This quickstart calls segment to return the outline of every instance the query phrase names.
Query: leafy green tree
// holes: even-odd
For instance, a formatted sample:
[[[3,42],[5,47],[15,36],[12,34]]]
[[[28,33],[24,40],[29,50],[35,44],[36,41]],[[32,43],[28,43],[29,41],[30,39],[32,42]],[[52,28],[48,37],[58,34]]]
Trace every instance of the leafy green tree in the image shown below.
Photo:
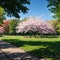
[[[48,5],[49,9],[53,14],[54,12],[54,17],[58,19],[60,19],[60,0],[46,0],[48,1]]]
[[[0,0],[0,6],[4,8],[4,9],[7,13],[9,16],[19,17],[17,18],[21,17],[19,15],[19,13],[24,12],[22,13],[27,13],[28,9],[29,10],[26,6],[28,4],[30,4],[30,0]]]
[[[4,9],[0,6],[0,26],[2,24],[4,19],[5,19],[5,13]]]
[[[56,20],[56,22],[54,24],[55,29],[58,35],[59,33],[60,35],[60,20]]]
[[[14,20],[10,20],[9,25],[9,34],[16,34],[16,27],[19,22],[19,19],[12,19]]]
[[[51,20],[47,22],[51,24],[54,26],[54,27],[57,34],[60,34],[60,20]]]

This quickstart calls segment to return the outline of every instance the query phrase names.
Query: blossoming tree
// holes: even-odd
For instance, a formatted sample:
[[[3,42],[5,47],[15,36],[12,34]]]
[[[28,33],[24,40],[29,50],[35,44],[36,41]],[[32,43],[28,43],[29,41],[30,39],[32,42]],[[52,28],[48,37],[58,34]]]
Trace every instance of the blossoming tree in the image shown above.
[[[31,33],[32,31],[32,33],[45,34],[51,34],[55,33],[55,31],[54,27],[50,24],[45,22],[39,18],[31,17],[33,18],[30,18],[27,20],[21,23],[20,22],[16,28],[18,30],[15,32],[20,33],[24,33],[25,34],[29,32]]]
[[[4,29],[1,25],[0,28],[0,36],[4,33]]]

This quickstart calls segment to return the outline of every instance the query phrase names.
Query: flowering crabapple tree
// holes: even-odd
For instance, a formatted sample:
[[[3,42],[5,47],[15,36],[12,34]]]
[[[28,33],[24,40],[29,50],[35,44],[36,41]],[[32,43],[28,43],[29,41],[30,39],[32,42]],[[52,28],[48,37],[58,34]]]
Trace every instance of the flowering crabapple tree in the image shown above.
[[[2,25],[4,29],[4,34],[8,34],[9,32],[9,26],[10,20],[3,20],[3,24]]]
[[[9,29],[8,23],[9,25],[9,20],[3,20],[3,22],[0,26],[0,35],[3,34],[8,33]]]
[[[32,17],[27,20],[18,24],[18,26],[16,28],[16,32],[18,33],[22,33],[26,34],[26,33],[39,34],[51,34],[55,33],[55,29],[54,28],[51,24],[45,22],[40,18]]]
[[[1,37],[4,32],[4,29],[1,25],[0,28],[0,35]]]

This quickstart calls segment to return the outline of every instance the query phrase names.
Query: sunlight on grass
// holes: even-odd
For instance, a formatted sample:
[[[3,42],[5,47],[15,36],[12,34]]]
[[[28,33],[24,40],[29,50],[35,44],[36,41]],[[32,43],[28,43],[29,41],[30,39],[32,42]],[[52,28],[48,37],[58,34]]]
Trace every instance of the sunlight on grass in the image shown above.
[[[28,37],[28,38],[25,36],[11,36],[7,35],[9,36],[5,36],[2,38],[0,38],[1,39],[4,41],[8,42],[20,48],[21,48],[27,52],[39,58],[45,58],[47,60],[60,60],[60,37],[59,36],[56,38],[57,37],[53,38],[42,38]]]
[[[25,45],[21,47],[19,48],[21,48],[28,52],[33,50],[42,48],[46,48],[48,46],[41,46],[43,45],[39,46],[33,46],[29,45]]]

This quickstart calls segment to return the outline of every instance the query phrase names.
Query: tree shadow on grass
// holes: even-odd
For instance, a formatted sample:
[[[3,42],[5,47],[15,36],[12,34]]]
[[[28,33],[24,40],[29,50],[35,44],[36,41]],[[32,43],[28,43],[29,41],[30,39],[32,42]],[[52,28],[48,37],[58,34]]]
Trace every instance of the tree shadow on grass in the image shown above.
[[[35,41],[25,41],[14,39],[4,39],[3,41],[9,42],[10,43],[18,47],[21,47],[25,45],[35,46],[33,47],[38,46],[46,46],[46,48],[40,48],[27,52],[39,58],[54,58],[54,60],[60,60],[60,41],[51,42],[47,42]]]

